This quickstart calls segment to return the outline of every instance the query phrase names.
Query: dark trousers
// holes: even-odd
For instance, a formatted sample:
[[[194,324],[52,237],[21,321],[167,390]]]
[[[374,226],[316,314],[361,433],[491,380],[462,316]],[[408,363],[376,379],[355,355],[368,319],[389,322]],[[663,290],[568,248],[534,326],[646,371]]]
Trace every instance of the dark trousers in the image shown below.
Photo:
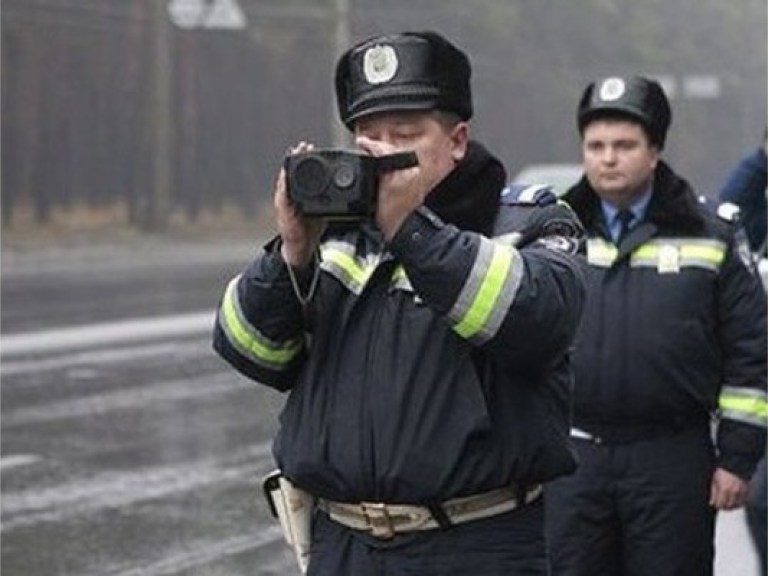
[[[450,527],[396,536],[390,540],[379,540],[349,529],[333,521],[321,511],[316,514],[313,527],[313,541],[308,576],[317,576],[547,576],[547,568],[543,525],[544,513],[542,500],[540,499],[515,511]]]
[[[714,464],[713,448],[707,429],[684,430],[672,436],[618,445],[598,445],[589,441],[575,440],[579,461],[577,473],[550,483],[545,492],[547,530],[553,576],[707,576],[713,573],[715,512],[708,504]]]
[[[761,574],[768,574],[767,548],[768,544],[768,533],[767,529],[768,519],[768,483],[766,465],[766,457],[763,457],[758,466],[751,481],[749,498],[745,508],[746,515],[749,531],[758,553],[761,569]]]

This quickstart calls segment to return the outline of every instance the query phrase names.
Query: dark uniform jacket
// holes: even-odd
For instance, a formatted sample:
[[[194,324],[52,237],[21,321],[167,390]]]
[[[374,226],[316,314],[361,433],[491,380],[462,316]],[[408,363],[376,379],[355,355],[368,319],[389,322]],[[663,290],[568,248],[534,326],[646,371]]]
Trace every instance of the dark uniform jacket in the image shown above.
[[[597,196],[584,178],[564,196],[587,228],[588,296],[574,356],[576,381],[574,423],[577,428],[610,441],[629,441],[665,434],[682,427],[700,425],[705,431],[712,414],[720,414],[717,444],[721,466],[745,478],[750,475],[764,448],[766,415],[766,297],[734,226],[713,214],[697,199],[689,185],[662,162],[657,168],[652,197],[644,220],[627,235],[617,249],[609,239]]]
[[[429,195],[427,204],[408,217],[389,245],[373,226],[332,227],[322,240],[317,268],[299,280],[304,290],[311,290],[313,272],[319,274],[312,299],[303,311],[274,242],[225,290],[214,334],[215,349],[242,373],[288,394],[273,452],[284,474],[300,487],[329,500],[427,503],[516,483],[526,484],[546,480],[574,470],[574,460],[567,444],[570,373],[566,358],[578,323],[583,295],[582,265],[573,254],[535,242],[520,250],[505,242],[491,239],[504,180],[503,167],[480,146],[473,143],[465,160]]]

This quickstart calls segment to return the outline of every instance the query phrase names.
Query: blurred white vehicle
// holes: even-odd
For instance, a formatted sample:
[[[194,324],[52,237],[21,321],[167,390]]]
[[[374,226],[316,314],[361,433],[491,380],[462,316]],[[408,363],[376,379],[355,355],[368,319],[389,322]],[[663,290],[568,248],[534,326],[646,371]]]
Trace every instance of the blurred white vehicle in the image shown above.
[[[557,196],[561,196],[573,185],[580,179],[583,173],[582,165],[577,163],[553,163],[549,164],[537,164],[527,165],[515,175],[511,182],[517,184],[526,184],[530,185],[541,184],[545,184],[550,185]]]

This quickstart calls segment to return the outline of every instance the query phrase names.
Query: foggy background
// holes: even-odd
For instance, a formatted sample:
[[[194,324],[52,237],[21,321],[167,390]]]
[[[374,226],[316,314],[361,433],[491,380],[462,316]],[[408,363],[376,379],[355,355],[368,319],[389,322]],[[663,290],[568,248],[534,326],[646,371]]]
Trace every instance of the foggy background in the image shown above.
[[[90,206],[141,229],[162,229],[172,217],[194,222],[202,214],[233,208],[237,214],[255,216],[270,194],[274,173],[287,146],[302,138],[327,145],[340,142],[332,90],[333,65],[341,49],[371,34],[410,29],[440,30],[469,53],[474,65],[475,137],[487,143],[505,163],[511,176],[527,163],[580,160],[573,112],[580,94],[590,79],[611,74],[641,73],[660,78],[672,99],[674,119],[665,156],[703,195],[715,195],[728,170],[747,149],[758,144],[766,123],[766,0],[632,0],[406,0],[4,0],[2,8],[2,218],[9,231],[23,217],[24,226]]]
[[[262,496],[259,480],[274,467],[270,446],[285,396],[240,376],[211,351],[210,335],[216,306],[226,284],[274,232],[270,203],[274,175],[288,146],[302,139],[321,145],[343,144],[347,135],[337,120],[331,80],[337,55],[354,42],[379,32],[438,29],[469,53],[474,69],[474,135],[504,161],[511,179],[527,163],[580,162],[574,109],[586,83],[603,75],[638,73],[659,77],[672,99],[673,121],[664,156],[705,195],[714,197],[734,163],[761,143],[766,124],[767,21],[765,0],[146,0],[3,0],[0,11],[2,267],[0,333],[0,545],[3,576],[297,576],[297,567]],[[759,570],[741,511],[718,515],[716,576],[756,576]]]

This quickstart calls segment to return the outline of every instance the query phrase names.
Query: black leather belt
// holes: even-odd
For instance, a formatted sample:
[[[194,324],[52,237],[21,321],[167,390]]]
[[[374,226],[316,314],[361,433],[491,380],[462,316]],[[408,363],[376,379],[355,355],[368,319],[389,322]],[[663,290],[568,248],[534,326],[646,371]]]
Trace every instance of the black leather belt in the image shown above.
[[[666,422],[659,422],[618,425],[596,424],[578,424],[571,428],[570,437],[601,445],[620,445],[672,436],[684,431],[695,428],[708,429],[709,422],[708,418],[673,418]]]

